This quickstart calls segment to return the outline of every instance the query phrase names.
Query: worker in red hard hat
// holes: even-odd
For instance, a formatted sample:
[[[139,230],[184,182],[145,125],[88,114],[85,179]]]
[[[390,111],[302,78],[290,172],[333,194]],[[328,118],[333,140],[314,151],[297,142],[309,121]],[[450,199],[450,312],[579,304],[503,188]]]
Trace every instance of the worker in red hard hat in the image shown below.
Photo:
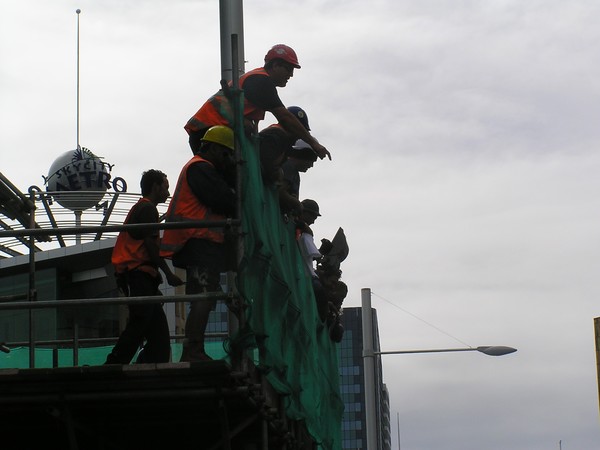
[[[330,152],[314,138],[294,113],[286,109],[277,92],[277,87],[285,87],[294,73],[294,69],[300,69],[300,65],[295,51],[289,46],[282,44],[277,44],[268,51],[264,59],[265,63],[263,67],[252,70],[242,75],[239,80],[239,86],[244,92],[244,128],[248,134],[257,133],[259,121],[264,119],[266,110],[270,112],[276,117],[279,124],[295,139],[301,139],[308,143],[321,159],[327,157],[331,159]],[[201,140],[206,130],[215,125],[222,125],[233,127],[233,114],[232,107],[221,89],[216,94],[209,98],[187,123],[184,127],[188,133],[190,146],[195,153],[201,144]]]

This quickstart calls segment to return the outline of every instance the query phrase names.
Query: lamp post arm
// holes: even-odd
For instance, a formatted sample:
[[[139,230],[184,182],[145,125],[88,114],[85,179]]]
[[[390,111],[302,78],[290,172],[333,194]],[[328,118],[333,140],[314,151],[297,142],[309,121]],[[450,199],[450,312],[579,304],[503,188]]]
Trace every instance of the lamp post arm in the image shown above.
[[[471,348],[459,348],[437,349],[430,349],[408,350],[390,351],[372,352],[376,355],[401,354],[427,353],[433,353],[452,352],[475,351],[479,348],[469,347]]]
[[[515,348],[503,346],[480,346],[478,347],[458,348],[436,349],[407,350],[393,351],[388,351],[372,352],[372,355],[404,354],[423,353],[457,352],[476,351],[491,356],[502,356],[518,351]],[[365,356],[371,356],[366,354],[365,354]]]

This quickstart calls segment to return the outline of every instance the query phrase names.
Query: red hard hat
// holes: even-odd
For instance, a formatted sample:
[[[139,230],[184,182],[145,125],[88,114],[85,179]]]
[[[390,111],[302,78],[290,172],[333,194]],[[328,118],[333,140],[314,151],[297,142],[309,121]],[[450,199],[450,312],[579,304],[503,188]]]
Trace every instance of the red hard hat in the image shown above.
[[[290,47],[286,45],[282,44],[277,44],[272,47],[266,54],[264,59],[266,64],[267,63],[272,60],[277,59],[281,59],[293,65],[294,67],[299,69],[300,67],[297,56],[294,50]]]

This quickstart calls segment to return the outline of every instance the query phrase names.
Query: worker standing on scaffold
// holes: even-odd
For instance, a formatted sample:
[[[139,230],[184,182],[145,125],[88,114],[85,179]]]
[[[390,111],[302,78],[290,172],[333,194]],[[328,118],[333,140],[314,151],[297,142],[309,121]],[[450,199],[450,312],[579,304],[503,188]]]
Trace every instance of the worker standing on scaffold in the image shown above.
[[[293,113],[286,109],[277,92],[277,87],[286,87],[288,80],[294,75],[294,69],[300,69],[300,65],[295,51],[289,46],[282,44],[277,44],[268,51],[264,59],[265,63],[263,67],[252,70],[242,75],[239,80],[239,85],[244,93],[244,127],[248,135],[258,133],[258,122],[264,119],[266,110],[271,112],[284,129],[295,139],[302,139],[308,143],[321,159],[327,157],[331,159],[330,152],[313,137]],[[233,109],[223,91],[219,91],[209,98],[187,123],[184,128],[188,133],[190,146],[193,152],[197,152],[204,134],[213,125],[223,125],[233,128]]]
[[[166,222],[184,221],[223,220],[234,215],[235,208],[235,192],[227,175],[235,168],[234,153],[234,135],[232,129],[224,126],[215,126],[208,129],[201,141],[201,145],[194,156],[186,163],[181,172],[166,215]],[[228,271],[228,255],[223,228],[212,228],[165,229],[161,245],[161,256],[172,259],[174,267],[186,268],[186,295],[220,291],[220,273]],[[185,337],[181,361],[191,362],[211,360],[204,347],[204,336],[210,312],[216,306],[216,299],[207,299],[192,302],[185,326]]]
[[[183,284],[182,280],[174,274],[166,263],[159,255],[159,230],[124,230],[119,233],[112,255],[112,262],[114,266],[118,284],[125,295],[133,297],[162,295],[158,288],[161,283],[161,278],[158,269],[162,269],[171,287]],[[158,302],[150,304],[133,304],[128,306],[129,316],[127,324],[114,348],[107,357],[106,364],[128,364],[145,338],[146,344],[138,356],[137,363],[159,363],[170,362],[170,336],[168,324],[162,305]],[[143,173],[140,183],[143,197],[131,208],[124,224],[159,223],[159,215],[156,206],[166,201],[169,195],[169,185],[167,177],[162,171],[152,169]]]

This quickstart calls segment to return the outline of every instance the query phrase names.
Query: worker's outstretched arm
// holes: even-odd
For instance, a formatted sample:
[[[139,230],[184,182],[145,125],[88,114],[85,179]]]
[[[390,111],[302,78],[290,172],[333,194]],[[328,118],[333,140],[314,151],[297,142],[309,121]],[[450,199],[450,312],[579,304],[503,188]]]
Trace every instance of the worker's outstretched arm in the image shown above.
[[[284,107],[278,107],[271,110],[271,111],[281,125],[286,131],[297,139],[301,139],[308,143],[321,159],[325,158],[327,156],[331,161],[331,155],[327,148],[319,143],[306,129],[296,117]]]

